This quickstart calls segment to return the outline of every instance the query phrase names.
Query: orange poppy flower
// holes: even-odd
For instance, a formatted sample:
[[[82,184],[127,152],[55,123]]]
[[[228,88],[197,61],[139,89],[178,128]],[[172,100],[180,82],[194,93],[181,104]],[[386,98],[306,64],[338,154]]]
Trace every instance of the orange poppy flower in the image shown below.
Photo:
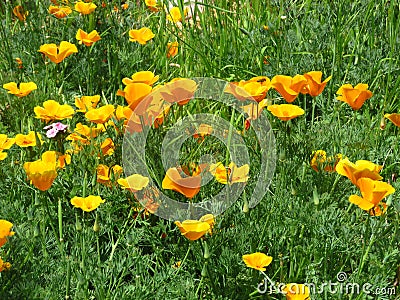
[[[96,108],[97,105],[100,99],[100,95],[96,95],[92,96],[83,96],[80,98],[75,98],[75,106],[79,109],[75,110],[78,112],[82,112],[86,113],[86,112],[95,108]]]
[[[156,35],[150,30],[152,29],[145,27],[143,27],[143,28],[131,30],[129,32],[129,40],[132,42],[137,42],[142,45],[144,45]]]
[[[89,110],[89,111],[85,113],[85,117],[90,121],[97,124],[103,124],[109,120],[112,116],[115,110],[113,105],[109,104],[110,105],[105,105],[101,107],[95,109]]]
[[[91,2],[87,3],[80,1],[78,1],[75,5],[75,10],[83,15],[87,15],[91,13],[95,10],[97,6],[93,3]]]
[[[10,230],[13,226],[14,225],[10,222],[6,220],[0,220],[0,247],[1,247],[7,242],[7,238],[12,236],[16,233]]]
[[[364,210],[369,211],[371,215],[380,216],[386,209],[386,204],[381,202],[384,198],[391,194],[395,192],[395,189],[389,184],[385,182],[373,180],[369,178],[361,178],[357,180],[357,185],[361,191],[362,197],[356,195],[352,195],[349,197],[349,201]],[[383,210],[379,207],[382,206]]]
[[[78,197],[76,196],[72,198],[70,202],[74,207],[79,208],[86,212],[90,212],[96,209],[97,209],[100,204],[105,202],[105,200],[104,200],[99,196],[90,195],[90,196],[84,198],[82,197]]]
[[[369,161],[365,160],[358,160],[355,164],[351,162],[346,158],[341,160],[340,160],[336,166],[336,172],[341,175],[346,176],[353,184],[357,185],[357,183],[360,178],[369,178],[373,180],[380,180],[383,178],[378,174],[382,168],[382,166],[377,165]]]
[[[372,92],[368,90],[368,86],[369,85],[360,83],[361,84],[358,84],[353,88],[351,84],[346,84],[342,85],[336,93],[338,94],[337,99],[340,101],[346,102],[347,104],[351,106],[353,110],[357,110],[361,108],[365,101],[373,96]]]
[[[193,96],[197,88],[197,84],[194,80],[183,78],[174,78],[174,79],[162,87],[161,86],[159,92],[164,100],[170,103],[178,103],[178,105],[183,105],[188,103]]]
[[[15,95],[20,98],[24,97],[30,94],[32,91],[37,89],[37,85],[33,82],[24,83],[20,83],[18,89],[17,83],[13,82],[11,82],[3,85],[3,88],[9,91],[7,93]]]
[[[398,127],[400,127],[400,114],[396,113],[391,113],[393,114],[385,114],[384,117],[390,120],[392,123]]]
[[[315,97],[322,93],[327,83],[332,77],[331,75],[322,82],[321,83],[322,73],[321,71],[312,71],[307,73],[306,72],[303,76],[307,79],[307,84],[306,84],[301,92],[304,94],[308,94],[313,97]]]
[[[179,43],[175,41],[173,42],[168,42],[167,47],[167,58],[170,58],[176,56],[178,53],[178,49]]]
[[[138,104],[147,96],[151,93],[152,89],[153,88],[149,85],[144,83],[129,83],[124,89],[124,96],[128,104],[129,108],[133,111],[134,111]]]
[[[11,264],[8,262],[4,262],[2,258],[0,256],[0,272],[2,272],[6,270],[9,270],[11,268]]]
[[[147,7],[148,8],[152,11],[154,12],[158,12],[159,10],[159,3],[158,5],[157,0],[145,0],[145,3]]]
[[[295,75],[293,78],[289,76],[281,75],[277,75],[272,78],[271,83],[272,87],[289,103],[292,103],[307,84],[307,78],[302,75]]]
[[[18,5],[14,7],[12,13],[21,21],[25,21],[27,16],[29,15],[29,12],[24,10],[24,8],[20,5]]]
[[[310,298],[310,293],[309,288],[307,285],[303,284],[289,283],[282,289],[282,293],[284,293],[286,297],[287,300],[309,300]]]
[[[247,99],[254,100],[258,102],[262,101],[266,96],[267,92],[271,86],[269,78],[264,76],[259,76],[251,79],[247,81],[234,82],[227,85],[225,92],[233,94],[237,99],[241,101]]]
[[[68,154],[64,154],[54,151],[47,151],[43,153],[42,152],[41,160],[44,162],[54,164],[56,169],[61,169],[65,168],[65,166],[71,163],[71,156]]]
[[[58,47],[56,44],[47,44],[41,45],[39,50],[37,51],[42,53],[46,56],[53,62],[57,64],[61,62],[67,57],[74,53],[77,53],[78,51],[76,46],[66,41],[62,41]]]
[[[124,119],[127,120],[129,119],[133,111],[129,107],[125,106],[122,106],[118,105],[116,111],[115,110],[116,119],[119,121]],[[124,125],[126,125],[125,122]]]
[[[153,72],[149,71],[140,71],[135,73],[129,78],[125,77],[122,81],[125,85],[128,85],[134,83],[142,83],[152,86],[159,78],[158,74],[157,77]]]
[[[242,256],[242,258],[247,267],[248,267],[261,271],[265,271],[267,266],[271,263],[273,259],[272,257],[260,252],[255,252],[257,253],[247,254]]]
[[[106,138],[103,142],[100,147],[102,152],[103,156],[109,156],[113,154],[114,153],[115,145],[111,138]]]
[[[34,109],[35,115],[36,113],[36,118],[40,119],[43,121],[47,122],[57,120],[62,120],[70,118],[74,115],[74,111],[72,107],[67,104],[62,105],[57,102],[54,100],[48,100],[43,103],[43,107],[37,106]]]
[[[136,192],[141,190],[147,186],[149,182],[149,178],[141,175],[139,174],[133,174],[125,178],[121,178],[117,181],[123,190],[124,189],[130,190],[132,192]]]
[[[20,147],[25,147],[36,146],[37,142],[36,141],[36,135],[41,143],[43,143],[41,136],[39,133],[35,133],[34,131],[30,131],[27,135],[19,134],[18,133],[15,137],[15,144],[19,146]]]
[[[180,7],[172,7],[167,13],[167,20],[168,20],[174,23],[181,22],[183,20],[181,12],[179,8]],[[185,7],[183,12],[184,14],[185,19],[187,15],[189,10],[188,7]]]
[[[271,105],[267,107],[267,110],[271,112],[272,114],[278,118],[283,121],[287,121],[295,118],[304,114],[305,113],[303,109],[298,106],[290,104],[281,104],[279,105]]]
[[[181,223],[182,222],[176,221],[175,223],[178,227],[182,235],[186,237],[188,239],[192,241],[200,239],[203,236],[207,233],[210,232],[211,228],[210,224],[208,222],[195,220],[186,220]]]
[[[191,199],[200,191],[201,183],[201,175],[194,176],[190,176],[182,178],[177,168],[171,168],[167,170],[167,171],[164,179],[162,183],[162,188],[166,189],[170,189],[180,193]]]
[[[230,184],[241,182],[247,182],[249,178],[248,174],[249,172],[249,164],[242,165],[244,166],[239,167],[233,162],[230,163],[227,168],[220,162],[215,164],[211,164],[209,169],[211,174],[214,176],[217,181],[223,184]]]
[[[55,162],[50,161],[36,160],[38,161],[24,163],[24,168],[26,172],[28,178],[35,187],[42,191],[45,191],[49,189],[57,176],[56,166]]]
[[[97,182],[107,186],[111,187],[112,183],[112,179],[117,180],[123,172],[123,168],[122,167],[118,165],[114,165],[113,167],[109,168],[108,166],[101,164],[99,164],[96,169],[97,177]]]
[[[72,9],[70,7],[66,6],[56,6],[50,5],[48,10],[50,14],[54,16],[59,19],[67,17],[68,15],[72,13]]]
[[[82,43],[86,46],[92,46],[93,44],[94,43],[102,39],[96,30],[91,31],[89,34],[84,31],[80,29],[79,28],[76,34],[76,38],[79,42],[79,44],[83,44]]]
[[[7,150],[11,148],[11,146],[15,143],[15,139],[13,138],[8,138],[7,135],[4,134],[0,134],[0,161],[5,159],[7,157],[7,153],[3,152],[3,150]]]

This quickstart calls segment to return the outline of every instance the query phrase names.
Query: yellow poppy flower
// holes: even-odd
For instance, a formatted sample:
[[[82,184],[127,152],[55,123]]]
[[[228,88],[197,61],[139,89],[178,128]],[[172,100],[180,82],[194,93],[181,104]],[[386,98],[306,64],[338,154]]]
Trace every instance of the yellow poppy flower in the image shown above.
[[[86,113],[86,112],[95,108],[96,108],[97,105],[100,99],[100,95],[96,95],[92,96],[83,96],[80,98],[75,98],[75,106],[79,109],[75,110],[78,112],[82,112]]]
[[[14,7],[12,13],[21,21],[25,21],[27,16],[29,15],[29,12],[24,10],[24,8],[20,5],[18,5]]]
[[[129,83],[124,89],[124,96],[127,102],[130,109],[134,111],[138,104],[147,96],[151,93],[152,89],[153,88],[149,85],[144,83]]]
[[[20,147],[25,147],[36,146],[37,142],[36,141],[36,135],[41,143],[43,143],[41,136],[39,133],[35,133],[34,131],[30,131],[27,135],[19,134],[18,133],[15,137],[15,144],[19,146]]]
[[[153,85],[159,78],[158,74],[157,77],[153,72],[149,71],[140,71],[135,73],[130,77],[132,78],[125,78],[121,81],[126,85],[128,85],[134,83],[143,83],[150,86],[154,86]]]
[[[114,166],[110,168],[105,165],[101,164],[96,168],[97,178],[97,182],[105,185],[109,187],[113,186],[112,185],[112,179],[117,180],[123,172],[123,168],[122,167],[118,165],[114,165]]]
[[[393,114],[385,114],[384,117],[390,120],[392,123],[398,127],[400,127],[400,114],[396,113],[391,113]]]
[[[352,107],[353,110],[359,110],[367,99],[371,98],[373,96],[372,92],[368,90],[368,86],[369,85],[360,83],[361,84],[358,84],[353,88],[351,84],[345,84],[341,86],[337,92],[336,93],[340,96],[337,96],[337,100],[345,102]]]
[[[85,113],[85,117],[90,121],[97,124],[103,124],[109,120],[112,116],[115,110],[113,104],[108,104],[110,105],[105,105],[101,107],[95,109],[89,110],[89,111]]]
[[[272,257],[260,252],[255,252],[257,253],[247,254],[242,256],[242,258],[247,267],[248,267],[261,271],[265,271],[267,266],[271,263],[273,259]]]
[[[57,176],[56,165],[54,162],[43,161],[38,159],[37,161],[24,163],[24,168],[26,172],[28,178],[35,187],[42,191],[45,191],[49,189]]]
[[[90,195],[90,196],[84,198],[82,197],[78,197],[76,196],[72,198],[70,202],[74,207],[79,208],[86,212],[90,212],[96,209],[100,204],[105,202],[105,200],[104,200],[99,196]]]
[[[72,9],[68,6],[58,6],[50,5],[48,10],[50,14],[54,16],[59,19],[67,17],[68,15],[72,13]]]
[[[36,118],[40,119],[43,121],[47,122],[57,120],[62,120],[70,118],[74,115],[74,111],[72,107],[67,104],[62,105],[57,102],[54,100],[48,100],[43,103],[43,107],[37,106],[34,109],[35,115],[36,113]]]
[[[71,163],[71,156],[68,154],[63,155],[62,153],[54,151],[47,151],[43,153],[42,152],[41,160],[44,162],[49,163],[55,165],[56,170],[57,169],[61,169],[65,168],[65,166]]]
[[[166,189],[170,189],[180,193],[184,195],[188,198],[192,198],[200,191],[201,183],[201,175],[194,176],[190,176],[182,178],[177,168],[171,168],[167,170],[167,171],[162,183],[162,188]]]
[[[129,33],[129,40],[132,42],[137,42],[142,45],[144,45],[156,35],[151,31],[151,29],[146,27],[142,27],[144,28],[130,30]]]
[[[67,57],[74,53],[78,53],[77,47],[73,44],[66,41],[62,41],[58,47],[56,44],[47,44],[41,45],[39,50],[37,51],[42,53],[46,56],[53,62],[57,64],[61,62]]]
[[[94,3],[90,2],[86,3],[81,1],[78,1],[75,5],[75,10],[83,15],[87,15],[91,13],[95,10],[97,6]]]
[[[76,38],[79,42],[81,45],[82,43],[86,46],[92,46],[93,44],[94,43],[102,39],[96,30],[91,31],[89,34],[84,31],[80,29],[79,28],[76,34]]]
[[[193,97],[197,89],[197,84],[194,80],[183,78],[175,78],[165,85],[161,87],[159,92],[164,100],[170,103],[178,103],[178,105],[183,105],[189,102]]]
[[[327,83],[332,77],[331,75],[322,82],[321,83],[322,73],[321,71],[312,71],[304,74],[303,75],[307,80],[307,84],[306,84],[301,92],[304,94],[308,94],[313,97],[315,97],[322,93]]]
[[[293,77],[282,75],[277,75],[272,78],[271,83],[272,86],[288,103],[292,103],[307,84],[307,79],[302,75],[296,75]]]
[[[186,220],[182,222],[182,223],[178,221],[175,222],[181,232],[181,234],[187,238],[192,241],[199,239],[211,230],[210,224],[207,222],[195,220]]]
[[[282,291],[285,295],[287,300],[309,300],[310,298],[310,293],[309,288],[308,286],[303,284],[289,283],[282,289]]]
[[[272,114],[278,118],[283,121],[287,121],[295,118],[304,114],[305,113],[303,109],[298,106],[290,104],[281,104],[279,105],[271,105],[267,107],[267,110],[271,112]]]
[[[6,220],[0,220],[0,247],[2,247],[7,241],[7,237],[10,237],[14,235],[16,233],[10,230],[13,226],[14,225],[10,222]]]
[[[0,272],[7,270],[9,270],[11,268],[11,264],[8,262],[4,262],[2,258],[0,256]]]
[[[223,184],[230,184],[241,182],[247,182],[249,178],[248,174],[249,172],[249,164],[242,165],[244,166],[239,167],[233,162],[230,163],[227,168],[220,162],[215,164],[211,164],[209,168],[210,172],[215,178],[219,182]]]
[[[37,85],[33,82],[24,83],[20,83],[18,89],[17,83],[13,82],[11,82],[3,85],[3,88],[9,91],[7,92],[14,95],[15,95],[20,98],[24,97],[31,93],[32,91],[37,89]]]
[[[313,152],[313,156],[310,163],[311,167],[317,172],[321,170],[328,171],[326,172],[331,172],[336,171],[336,167],[339,162],[342,158],[342,154],[338,154],[333,157],[331,156],[327,157],[326,151],[322,150],[318,150]]]
[[[157,0],[145,0],[145,3],[147,7],[148,8],[152,11],[154,12],[158,12],[159,10],[159,3],[158,5]]]
[[[353,184],[357,185],[357,183],[360,178],[369,178],[373,180],[380,180],[383,178],[378,174],[382,168],[382,166],[377,165],[369,161],[363,160],[358,160],[355,164],[351,162],[346,158],[341,160],[340,160],[336,166],[336,172],[342,176],[346,176]]]
[[[389,184],[385,182],[373,180],[369,178],[361,178],[357,180],[357,185],[361,191],[362,197],[356,195],[352,195],[349,197],[349,201],[364,210],[369,211],[371,215],[380,216],[386,209],[386,204],[381,202],[384,198],[391,194],[395,192],[395,189]],[[379,207],[382,206],[383,210]]]
[[[125,178],[121,178],[117,180],[118,184],[120,185],[122,189],[127,189],[131,191],[132,192],[136,192],[140,190],[141,190],[147,186],[149,182],[149,178],[141,175],[139,174],[134,174]]]
[[[172,7],[167,13],[167,20],[168,20],[174,23],[181,22],[183,20],[181,12],[179,8],[180,7]],[[185,19],[188,14],[189,8],[187,7],[185,7],[183,12]]]
[[[13,146],[15,142],[15,139],[13,138],[7,138],[9,137],[5,134],[0,134],[0,160],[3,160],[7,157],[7,153],[3,152],[3,150],[7,150],[11,148],[12,144]]]
[[[167,58],[170,58],[175,56],[179,53],[178,52],[179,43],[175,41],[173,42],[168,42],[167,47]]]
[[[109,156],[113,154],[114,153],[115,145],[111,138],[106,138],[101,145],[100,148],[103,155],[104,156]]]

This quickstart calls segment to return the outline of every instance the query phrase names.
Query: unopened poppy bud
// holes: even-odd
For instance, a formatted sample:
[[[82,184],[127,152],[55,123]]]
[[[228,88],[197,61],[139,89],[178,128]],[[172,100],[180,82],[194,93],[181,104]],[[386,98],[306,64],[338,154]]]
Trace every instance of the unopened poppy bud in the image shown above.
[[[209,249],[206,241],[204,241],[204,252],[203,256],[206,260],[207,259],[210,257]]]
[[[386,126],[385,117],[382,117],[380,123],[380,129],[383,130],[384,130]]]
[[[81,231],[82,230],[82,226],[80,220],[79,221],[78,216],[76,216],[76,227],[75,225],[76,231]]]
[[[314,188],[313,193],[313,201],[315,205],[318,205],[319,203],[319,196],[315,186]]]
[[[93,231],[98,232],[100,231],[100,227],[98,223],[98,218],[96,214],[96,217],[95,222],[93,226]]]
[[[244,213],[248,213],[249,211],[249,205],[247,199],[245,199],[244,204],[242,210]]]

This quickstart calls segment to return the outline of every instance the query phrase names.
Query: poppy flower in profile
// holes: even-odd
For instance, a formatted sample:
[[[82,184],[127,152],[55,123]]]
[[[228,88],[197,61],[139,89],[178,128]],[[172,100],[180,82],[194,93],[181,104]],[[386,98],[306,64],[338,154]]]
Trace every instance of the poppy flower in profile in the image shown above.
[[[303,284],[289,283],[284,286],[281,293],[285,294],[287,300],[309,300],[310,298],[310,293],[309,288],[307,285]]]
[[[100,163],[96,169],[97,177],[97,182],[107,186],[111,188],[112,182],[112,180],[117,180],[123,172],[123,168],[119,165],[115,165],[111,168],[105,165],[101,164]]]
[[[83,44],[82,43],[86,46],[91,46],[96,42],[102,39],[96,30],[91,31],[90,33],[86,33],[86,32],[80,29],[79,28],[76,34],[76,38],[79,42],[79,44]]]
[[[390,120],[392,123],[398,127],[400,127],[400,114],[396,113],[391,113],[393,114],[385,114],[384,117]]]
[[[42,53],[46,56],[53,62],[57,64],[61,62],[67,57],[74,53],[78,53],[77,47],[73,44],[66,41],[62,41],[58,47],[56,44],[47,44],[41,45],[39,50],[37,51]]]
[[[58,6],[50,5],[48,10],[50,14],[54,16],[59,19],[65,18],[66,17],[70,14],[72,13],[72,9],[68,6]]]
[[[90,2],[86,3],[81,1],[78,1],[75,5],[75,10],[83,15],[87,15],[91,13],[95,10],[97,6],[94,3]]]
[[[176,41],[172,42],[168,42],[167,45],[167,58],[170,58],[175,56],[179,53],[178,52],[179,43]]]
[[[342,101],[346,103],[351,106],[353,110],[359,110],[367,99],[371,98],[373,96],[372,92],[368,90],[368,86],[369,85],[360,83],[361,84],[358,84],[353,88],[351,84],[345,84],[340,87],[336,93],[340,96],[336,96],[337,100]]]
[[[141,190],[147,186],[149,182],[149,178],[141,175],[139,174],[133,174],[125,178],[121,178],[117,181],[119,185],[120,185],[122,189],[126,189],[132,192],[136,192]]]
[[[24,168],[26,172],[28,178],[34,186],[38,188],[39,190],[44,191],[48,190],[57,176],[56,165],[55,161],[44,161],[40,159],[33,162],[28,162],[24,163]]]
[[[75,106],[79,109],[75,110],[78,112],[82,112],[86,113],[86,112],[95,108],[96,108],[97,105],[100,99],[100,95],[96,95],[92,96],[83,96],[79,98],[75,98]]]
[[[152,89],[153,88],[149,85],[144,83],[129,83],[124,89],[124,96],[128,104],[129,108],[133,110],[134,111],[135,109],[143,99],[151,93]]]
[[[271,112],[273,115],[283,121],[287,121],[295,118],[304,114],[305,113],[303,109],[296,105],[288,104],[282,104],[278,105],[271,105],[267,107],[267,110]]]
[[[307,79],[307,83],[304,87],[301,93],[305,94],[309,94],[310,96],[315,97],[322,93],[327,83],[332,77],[332,76],[327,77],[324,81],[321,82],[322,75],[322,71],[313,71],[303,74],[303,76]]]
[[[178,103],[178,105],[183,105],[188,103],[193,97],[197,89],[197,84],[194,80],[190,79],[182,78],[174,78],[168,83],[161,87],[160,88],[159,92],[164,100],[170,103]]]
[[[144,28],[130,30],[129,33],[129,40],[132,42],[137,42],[142,45],[144,45],[156,35],[151,31],[151,29],[146,27],[142,27]]]
[[[336,172],[341,175],[347,177],[355,186],[360,178],[369,178],[373,180],[380,180],[383,178],[379,174],[382,168],[382,166],[377,165],[369,161],[365,160],[359,160],[354,163],[350,162],[347,158],[340,160],[336,166]]]
[[[115,145],[111,138],[106,138],[101,145],[100,148],[103,156],[109,156],[113,154],[114,153]]]
[[[258,102],[262,101],[266,96],[267,93],[271,86],[269,77],[264,76],[257,76],[259,77],[254,77],[249,80],[245,81],[243,80],[239,82],[235,82],[231,83],[226,86],[225,92],[232,94],[239,100],[242,101],[247,99],[254,100]]]
[[[14,82],[10,82],[3,85],[4,90],[5,89],[8,90],[8,93],[11,94],[15,95],[20,98],[24,97],[30,94],[32,91],[37,89],[37,85],[33,82],[24,83],[20,83],[18,88],[18,84]]]
[[[204,236],[207,233],[211,233],[211,229],[213,224],[214,224],[214,219],[212,215],[211,214],[212,218],[207,215],[206,216],[206,217],[201,220],[186,220],[182,222],[178,221],[175,222],[181,233],[184,236],[188,239],[192,241],[197,240]],[[211,223],[212,225],[209,224]]]
[[[9,137],[5,134],[0,134],[0,161],[5,159],[7,157],[7,153],[3,152],[3,150],[7,150],[10,149],[15,142],[15,139],[13,138],[7,138]]]
[[[220,162],[210,165],[209,169],[210,173],[214,176],[217,181],[223,184],[230,184],[242,182],[247,182],[249,178],[248,174],[249,172],[249,164],[242,165],[244,166],[239,167],[233,162],[230,163],[227,168]]]
[[[129,119],[133,112],[130,108],[126,106],[122,106],[118,105],[116,110],[115,111],[116,118],[118,121],[125,120],[127,121]],[[123,124],[126,125],[126,122]]]
[[[10,230],[13,226],[14,225],[10,222],[6,220],[0,220],[0,247],[1,247],[7,242],[7,238],[12,236],[16,233]]]
[[[36,139],[36,135],[41,143],[43,143],[41,136],[39,133],[35,133],[34,131],[30,131],[27,135],[19,134],[18,133],[15,137],[15,144],[19,146],[20,147],[31,147],[36,146],[37,142]]]
[[[43,107],[37,106],[34,109],[35,115],[36,113],[36,118],[40,119],[43,121],[47,122],[57,120],[62,120],[70,118],[74,115],[74,109],[70,106],[67,104],[62,105],[57,102],[58,101],[52,100],[48,100],[44,102],[43,103]]]
[[[153,72],[149,71],[140,71],[135,73],[129,78],[126,77],[122,79],[123,84],[128,85],[134,83],[142,83],[152,86],[159,78],[158,74],[157,77]]]
[[[85,117],[90,121],[97,124],[103,124],[109,120],[112,116],[115,110],[113,105],[112,104],[108,104],[95,109],[89,110],[89,111],[85,113]]]
[[[14,7],[12,13],[21,21],[25,21],[27,16],[29,15],[29,12],[24,10],[24,8],[20,5],[18,5]]]
[[[71,199],[70,201],[73,206],[77,208],[79,208],[86,212],[90,212],[98,208],[101,203],[105,203],[105,199],[104,201],[100,196],[89,195],[91,196],[85,197],[86,198],[76,196]]]
[[[42,152],[41,161],[49,163],[54,164],[57,170],[65,168],[65,166],[70,164],[71,162],[71,156],[68,154],[63,154],[59,152],[53,151],[47,151],[43,153]]]
[[[369,178],[361,178],[357,180],[357,185],[361,191],[362,197],[356,195],[352,195],[349,197],[349,201],[364,210],[369,211],[371,215],[379,216],[385,212],[387,205],[381,201],[389,195],[394,193],[395,189],[389,184],[385,182],[373,180]]]
[[[255,252],[257,253],[247,254],[242,256],[242,258],[247,267],[248,267],[261,271],[265,271],[267,266],[271,263],[273,259],[272,257],[260,252]]]
[[[158,12],[159,10],[159,3],[158,5],[157,0],[145,0],[145,5],[146,3],[147,8],[154,12]]]
[[[171,168],[167,170],[167,171],[162,183],[162,189],[170,189],[180,193],[190,199],[194,197],[200,190],[201,184],[201,176],[199,175],[183,177],[181,175],[177,168]]]
[[[287,101],[285,102],[292,103],[296,99],[298,95],[304,88],[307,85],[308,81],[303,75],[296,75],[293,77],[282,75],[277,75],[272,78],[271,83],[272,87]]]

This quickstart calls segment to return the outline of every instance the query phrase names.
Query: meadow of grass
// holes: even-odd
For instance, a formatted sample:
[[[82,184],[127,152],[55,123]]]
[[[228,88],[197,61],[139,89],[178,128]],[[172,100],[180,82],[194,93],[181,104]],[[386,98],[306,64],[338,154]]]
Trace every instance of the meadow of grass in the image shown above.
[[[51,1],[6,1],[0,2],[0,84],[34,81],[38,88],[21,99],[0,88],[0,133],[12,138],[33,130],[42,135],[44,143],[24,148],[13,144],[0,164],[0,219],[12,222],[14,233],[0,249],[0,257],[12,266],[0,273],[0,299],[286,299],[280,293],[264,294],[257,292],[257,285],[264,280],[264,275],[246,266],[242,259],[243,254],[262,252],[274,258],[264,273],[276,283],[313,283],[318,287],[325,283],[354,283],[360,286],[359,293],[347,291],[312,293],[309,299],[400,299],[400,203],[398,194],[399,156],[399,129],[383,115],[400,112],[399,98],[400,86],[400,4],[398,0],[290,1],[204,1],[192,5],[192,15],[178,23],[168,20],[168,7],[177,6],[182,14],[188,4],[158,1],[158,11],[151,11],[144,1],[91,1],[98,6],[89,15],[83,15],[74,10],[74,3],[67,3],[73,10],[67,17],[59,19],[48,12]],[[321,94],[315,97],[300,94],[293,103],[304,109],[305,114],[287,122],[281,121],[265,109],[263,113],[268,119],[274,133],[276,146],[276,169],[267,192],[260,204],[244,212],[246,197],[252,193],[251,180],[239,200],[222,214],[215,217],[214,233],[196,241],[186,239],[175,224],[143,209],[132,194],[118,185],[112,176],[110,186],[98,182],[97,165],[122,165],[123,122],[115,120],[117,131],[110,126],[78,151],[65,139],[79,123],[91,125],[83,113],[75,112],[74,117],[60,121],[69,126],[67,133],[54,139],[46,137],[45,123],[37,117],[33,109],[49,99],[74,107],[76,97],[100,95],[98,107],[108,104],[126,106],[125,98],[116,95],[124,86],[122,79],[140,71],[151,71],[160,78],[154,86],[179,78],[210,77],[236,82],[258,76],[294,75],[321,70],[323,78],[332,77]],[[384,214],[375,217],[349,202],[349,195],[361,193],[347,178],[335,172],[315,171],[310,165],[313,151],[321,149],[331,156],[341,153],[351,161],[368,160],[383,167],[379,175],[397,190],[383,201],[389,206]],[[162,192],[174,199],[184,202],[186,197],[174,191],[160,188],[165,174],[159,155],[163,138],[179,119],[198,113],[212,113],[226,120],[244,133],[244,118],[218,102],[193,100],[185,106],[173,105],[161,125],[150,130],[146,143],[146,160],[150,174]],[[41,191],[27,180],[24,164],[39,159],[46,150],[71,151],[71,163],[59,170],[57,177],[49,189]],[[206,136],[203,141],[188,139],[181,148],[180,160],[184,166],[197,161],[203,153],[213,154],[217,161],[224,161],[227,156],[225,147],[214,136]],[[365,83],[373,94],[359,110],[354,110],[346,103],[337,100],[336,91],[345,83],[353,84]],[[69,41],[77,46],[78,50],[56,65],[38,51],[41,45]],[[261,150],[251,129],[243,137],[250,152],[250,180],[258,174]],[[71,198],[96,195],[105,200],[95,211],[85,213],[71,204]],[[129,30],[149,27],[155,36],[144,45],[129,41]],[[75,39],[78,28],[88,32],[96,29],[102,39],[87,47]],[[194,202],[218,193],[223,184],[212,182],[202,187]],[[112,155],[100,154],[99,146],[106,138],[111,138],[116,146]],[[286,102],[273,87],[265,95],[269,105]],[[21,21],[12,11],[17,4],[30,13]],[[167,57],[168,41],[179,43],[177,55]],[[369,284],[369,291],[362,290],[363,284]]]

